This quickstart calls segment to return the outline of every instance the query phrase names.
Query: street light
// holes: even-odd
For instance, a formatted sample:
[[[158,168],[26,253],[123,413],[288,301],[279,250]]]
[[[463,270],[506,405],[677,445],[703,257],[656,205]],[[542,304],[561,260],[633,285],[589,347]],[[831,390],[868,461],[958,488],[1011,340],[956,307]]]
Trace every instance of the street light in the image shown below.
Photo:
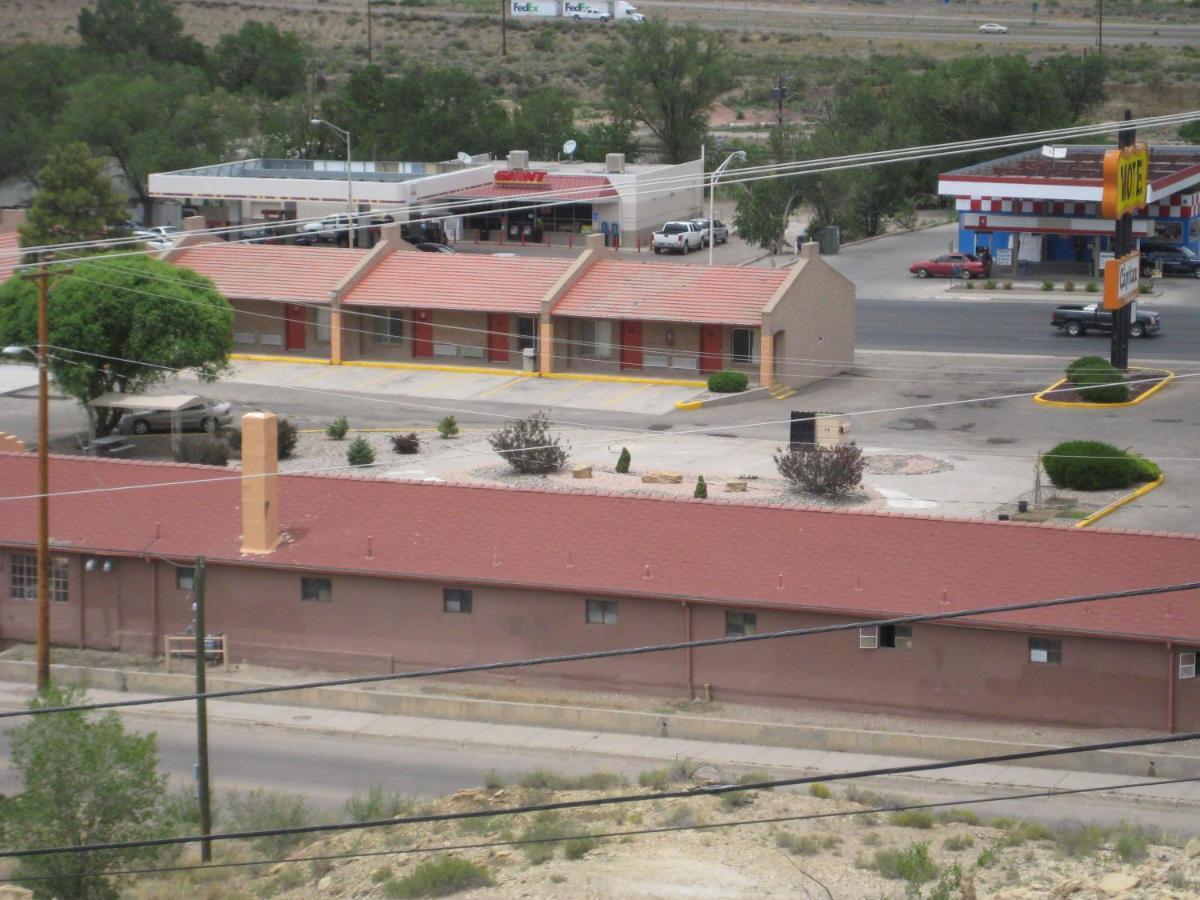
[[[715,191],[718,180],[723,171],[735,160],[746,161],[747,153],[741,149],[729,155],[726,159],[714,172],[710,184],[709,234],[708,239],[708,264],[710,267],[713,263],[714,208]]]
[[[351,147],[351,136],[350,132],[326,120],[319,118],[312,118],[309,123],[315,126],[326,125],[345,138],[346,145],[346,167],[348,226],[347,235],[347,244],[349,248],[355,245],[355,227],[356,215],[354,207],[352,191],[352,179],[351,166],[352,162]]]

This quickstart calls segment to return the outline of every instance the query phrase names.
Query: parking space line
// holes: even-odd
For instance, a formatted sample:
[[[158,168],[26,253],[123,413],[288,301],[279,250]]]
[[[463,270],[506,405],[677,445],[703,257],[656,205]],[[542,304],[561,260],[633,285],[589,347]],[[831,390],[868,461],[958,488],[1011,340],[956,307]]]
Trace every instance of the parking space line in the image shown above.
[[[329,374],[329,369],[314,369],[316,370],[305,372],[303,375],[288,382],[288,386],[293,386],[307,383]]]
[[[623,393],[614,398],[603,403],[604,406],[612,406],[626,399],[649,389],[656,385],[648,384],[641,384],[629,391]]]
[[[388,372],[386,373],[360,382],[356,382],[355,389],[375,385],[385,382],[396,380],[396,372]]]
[[[517,376],[504,381],[499,384],[472,395],[472,399],[486,397],[506,389],[520,382],[526,380],[526,376]]]
[[[576,392],[582,388],[585,383],[579,382],[572,382],[560,390],[556,391],[548,396],[540,399],[538,402],[550,404],[559,399]]]

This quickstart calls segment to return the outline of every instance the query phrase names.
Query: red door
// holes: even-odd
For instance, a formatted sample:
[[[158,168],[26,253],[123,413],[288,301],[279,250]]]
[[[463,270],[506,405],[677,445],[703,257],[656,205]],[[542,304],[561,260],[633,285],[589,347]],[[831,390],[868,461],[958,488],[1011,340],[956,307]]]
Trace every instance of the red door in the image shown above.
[[[427,357],[433,357],[433,337],[431,312],[427,310],[413,310],[412,340],[412,354],[414,358]]]
[[[702,324],[700,328],[700,353],[699,368],[702,373],[711,373],[723,369],[722,334],[721,326],[714,324]]]
[[[507,362],[509,358],[510,333],[508,316],[504,314],[496,314],[488,313],[488,330],[487,341],[488,361],[493,362]]]
[[[287,350],[306,350],[306,337],[308,317],[308,312],[306,306],[291,304],[285,304],[285,345]]]
[[[622,369],[642,370],[643,366],[642,321],[622,321],[621,326],[621,352],[620,363]]]

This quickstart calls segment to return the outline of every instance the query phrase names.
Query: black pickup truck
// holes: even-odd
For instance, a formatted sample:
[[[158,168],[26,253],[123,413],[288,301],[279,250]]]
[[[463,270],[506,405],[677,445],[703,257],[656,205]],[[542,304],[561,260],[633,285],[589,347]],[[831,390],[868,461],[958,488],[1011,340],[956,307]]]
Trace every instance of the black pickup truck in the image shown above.
[[[1101,304],[1067,305],[1057,307],[1053,312],[1051,323],[1072,337],[1084,335],[1088,331],[1111,334],[1113,317],[1111,312],[1102,308]],[[1130,326],[1130,336],[1137,338],[1145,337],[1161,329],[1161,320],[1159,314],[1151,310],[1137,309],[1136,319]]]

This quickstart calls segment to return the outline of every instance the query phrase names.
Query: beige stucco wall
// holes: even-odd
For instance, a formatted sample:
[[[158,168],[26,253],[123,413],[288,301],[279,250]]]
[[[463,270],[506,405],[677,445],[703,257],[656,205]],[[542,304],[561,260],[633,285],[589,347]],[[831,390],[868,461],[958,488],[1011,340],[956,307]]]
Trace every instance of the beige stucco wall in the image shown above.
[[[764,317],[764,331],[775,337],[775,378],[778,383],[802,386],[849,369],[854,360],[855,285],[836,271],[817,254],[815,244],[805,245],[805,252],[812,254],[798,261],[799,272]],[[828,361],[828,365],[813,364],[813,360]]]
[[[290,351],[286,349],[285,328],[285,303],[260,300],[231,300],[235,316],[233,332],[234,336],[233,353],[277,355],[291,355],[301,357],[328,357],[330,344],[328,340],[318,341],[315,308],[307,308],[305,350]]]
[[[703,380],[706,375],[699,372],[700,325],[694,323],[642,321],[643,367],[639,373],[656,377]],[[620,366],[620,320],[612,320],[613,353],[610,357],[581,356],[578,346],[584,318],[557,317],[555,321],[555,363],[559,370],[611,374],[639,374],[637,370],[622,370]],[[746,371],[753,381],[757,376],[757,359],[749,363],[735,364],[732,360],[732,326],[722,326],[722,368]],[[652,365],[655,355],[666,355],[668,366]],[[751,329],[755,334],[756,348],[759,329]]]

